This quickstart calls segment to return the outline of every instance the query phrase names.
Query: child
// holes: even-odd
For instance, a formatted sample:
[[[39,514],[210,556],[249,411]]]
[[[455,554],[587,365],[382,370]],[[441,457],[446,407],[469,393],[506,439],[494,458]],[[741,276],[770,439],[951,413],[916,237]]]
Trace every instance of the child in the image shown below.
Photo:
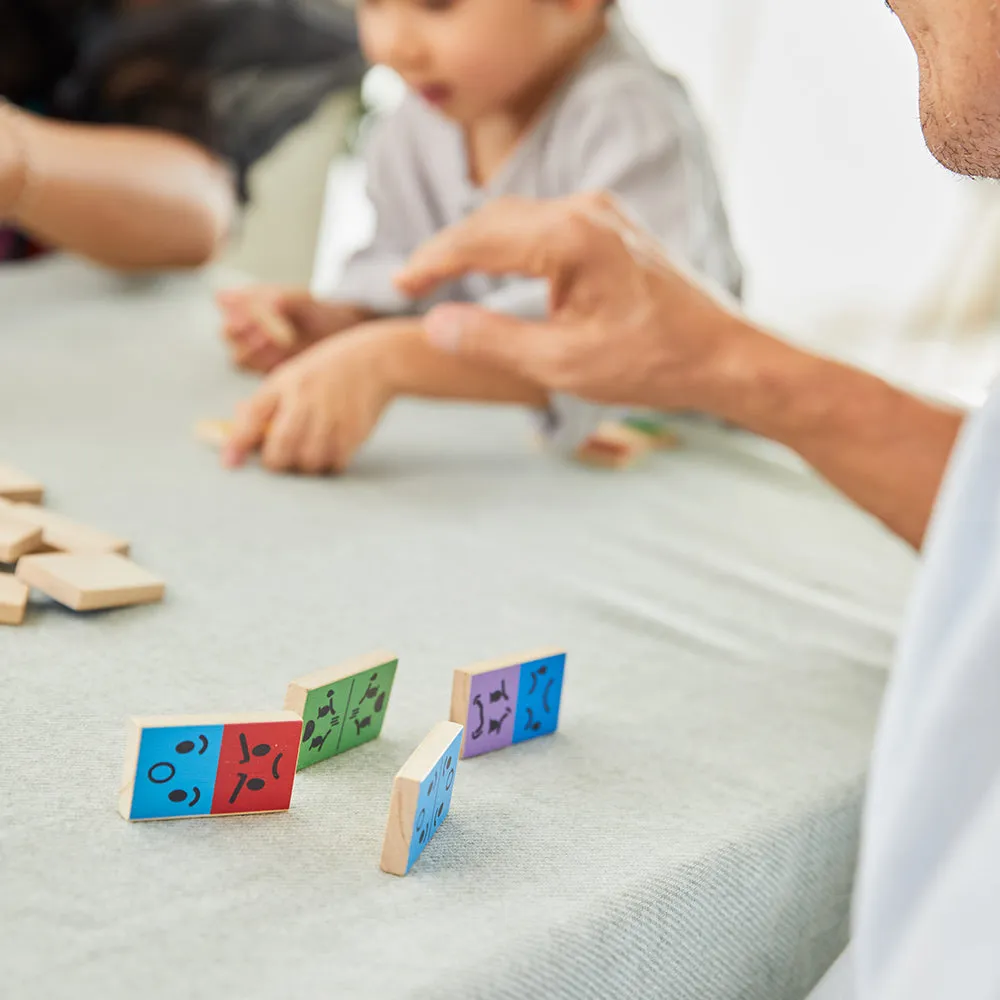
[[[403,395],[520,404],[538,411],[552,442],[572,452],[608,414],[578,400],[552,399],[537,385],[436,351],[424,337],[417,317],[439,300],[469,301],[526,318],[544,316],[548,289],[540,282],[470,275],[423,302],[406,301],[394,290],[393,277],[415,249],[436,232],[503,194],[547,198],[596,189],[610,190],[679,260],[736,295],[742,282],[705,139],[681,83],[654,66],[607,0],[359,0],[357,11],[362,46],[370,61],[388,65],[403,77],[410,91],[399,110],[374,131],[368,150],[369,193],[378,219],[372,244],[352,258],[332,301],[320,301],[303,292],[269,288],[222,293],[226,337],[238,364],[273,373],[237,415],[236,430],[223,461],[235,467],[258,447],[268,468],[316,473],[344,470],[393,398]],[[293,344],[281,346],[275,325],[292,328]]]

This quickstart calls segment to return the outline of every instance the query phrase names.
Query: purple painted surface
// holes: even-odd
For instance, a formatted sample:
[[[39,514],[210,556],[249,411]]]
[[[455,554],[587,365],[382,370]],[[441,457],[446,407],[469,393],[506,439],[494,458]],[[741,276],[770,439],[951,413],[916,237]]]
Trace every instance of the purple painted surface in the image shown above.
[[[520,665],[513,665],[488,673],[479,675],[472,678],[464,754],[466,758],[510,746],[512,742],[517,708]]]

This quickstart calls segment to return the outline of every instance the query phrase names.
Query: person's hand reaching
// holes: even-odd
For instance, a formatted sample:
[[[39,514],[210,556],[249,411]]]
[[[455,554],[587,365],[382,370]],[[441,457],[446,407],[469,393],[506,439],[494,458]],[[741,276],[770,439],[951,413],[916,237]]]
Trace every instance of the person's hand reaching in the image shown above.
[[[395,393],[390,378],[393,328],[371,323],[317,345],[286,364],[268,378],[256,394],[237,409],[234,432],[223,452],[223,463],[232,468],[242,465],[253,451],[260,450],[262,463],[272,471],[317,474],[345,471],[360,446],[367,440]]]
[[[396,281],[402,291],[417,298],[440,284],[465,273],[516,274],[548,279],[551,289],[550,317],[538,323],[491,313],[475,305],[444,305],[430,311],[423,323],[434,346],[528,378],[551,391],[568,393],[597,402],[639,405],[663,410],[710,408],[720,369],[739,365],[744,342],[761,335],[673,265],[654,239],[630,221],[607,194],[591,194],[550,201],[500,199],[459,224],[438,234],[416,253]]]
[[[217,303],[223,315],[223,336],[229,347],[234,363],[245,369],[267,373],[320,340],[361,323],[372,316],[368,311],[351,305],[328,303],[315,298],[304,288],[264,285],[223,291],[217,294]]]

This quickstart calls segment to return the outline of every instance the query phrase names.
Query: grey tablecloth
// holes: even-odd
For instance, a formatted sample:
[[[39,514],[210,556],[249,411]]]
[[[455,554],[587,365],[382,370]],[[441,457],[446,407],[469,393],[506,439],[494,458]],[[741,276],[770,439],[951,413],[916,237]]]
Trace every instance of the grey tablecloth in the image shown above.
[[[23,628],[0,630],[0,866],[0,995],[12,998],[284,998],[300,997],[635,998],[800,1000],[844,944],[865,764],[913,557],[805,472],[749,439],[704,425],[686,427],[687,448],[627,474],[609,476],[539,456],[525,415],[460,407],[398,406],[351,475],[339,481],[271,477],[255,469],[227,475],[189,433],[196,418],[225,414],[253,383],[226,369],[204,278],[177,278],[125,285],[62,260],[0,276],[0,456],[44,478],[52,507],[133,539],[135,558],[170,581],[166,604],[86,617],[36,603]],[[279,708],[289,679],[381,645],[402,656],[396,691],[381,741],[301,774],[289,815],[129,826],[115,814],[126,715]],[[381,874],[377,865],[393,774],[424,734],[448,712],[451,670],[469,661],[553,642],[571,651],[560,734],[461,765],[451,818],[405,881]]]

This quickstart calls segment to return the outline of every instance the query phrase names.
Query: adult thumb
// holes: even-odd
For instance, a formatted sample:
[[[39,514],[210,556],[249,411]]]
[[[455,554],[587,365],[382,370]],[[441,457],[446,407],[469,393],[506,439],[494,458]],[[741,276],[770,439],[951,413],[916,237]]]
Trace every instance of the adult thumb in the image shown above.
[[[474,305],[447,304],[431,310],[424,319],[424,328],[429,341],[440,350],[523,374],[532,374],[541,340],[544,335],[544,324],[535,322],[531,323],[509,316],[492,312]]]

